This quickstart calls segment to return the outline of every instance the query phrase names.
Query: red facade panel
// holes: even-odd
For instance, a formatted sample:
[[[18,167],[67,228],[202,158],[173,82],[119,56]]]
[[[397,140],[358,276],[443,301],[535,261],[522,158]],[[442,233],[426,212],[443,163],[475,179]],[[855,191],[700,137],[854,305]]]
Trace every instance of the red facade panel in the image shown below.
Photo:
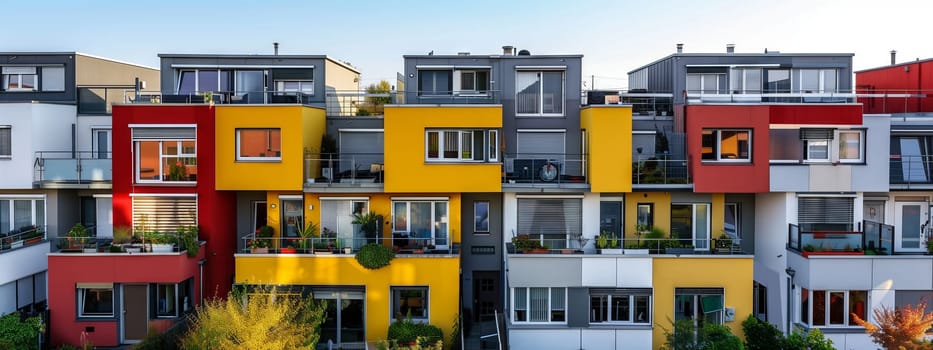
[[[865,113],[873,114],[896,113],[933,112],[933,60],[925,60],[916,62],[880,68],[856,73],[856,89],[859,94],[909,94],[914,95],[909,97],[886,96],[882,97],[861,97],[857,100],[863,104]]]
[[[767,105],[770,110],[770,124],[819,125],[862,125],[862,107],[856,104],[793,104],[791,105]]]
[[[215,191],[215,138],[214,107],[209,105],[121,105],[113,107],[112,135],[114,148],[113,155],[113,218],[115,227],[132,227],[132,194],[197,194],[197,214],[200,239],[208,241],[205,266],[205,289],[222,297],[230,290],[235,269],[233,255],[236,249],[235,192]],[[195,125],[197,129],[197,156],[198,172],[196,185],[135,184],[134,151],[130,124],[176,124]]]
[[[98,320],[78,320],[77,301],[77,283],[114,283],[121,284],[178,283],[190,278],[194,279],[194,303],[201,299],[199,261],[205,258],[206,247],[202,246],[198,256],[189,258],[185,253],[167,255],[145,254],[132,255],[120,254],[53,254],[48,257],[48,305],[52,316],[49,327],[54,331],[50,332],[53,346],[64,344],[81,344],[81,337],[88,327],[93,327],[93,332],[87,332],[86,339],[96,346],[118,346],[120,341],[119,322],[115,317]],[[119,309],[119,293],[115,287],[115,314]],[[160,320],[150,320],[150,325],[159,326]]]
[[[769,191],[769,106],[763,105],[756,106],[744,105],[688,105],[686,109],[687,149],[690,161],[690,167],[694,182],[694,192],[701,193],[760,193]],[[735,163],[702,161],[702,133],[704,129],[751,129],[751,161],[747,163]]]

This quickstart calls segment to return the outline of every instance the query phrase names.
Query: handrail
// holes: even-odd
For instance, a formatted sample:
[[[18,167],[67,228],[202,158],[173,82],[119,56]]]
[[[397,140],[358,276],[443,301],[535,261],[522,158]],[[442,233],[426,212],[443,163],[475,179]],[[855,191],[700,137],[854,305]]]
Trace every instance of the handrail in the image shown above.
[[[46,240],[47,239],[45,230],[41,226],[29,225],[4,233],[0,233],[0,252],[16,249],[34,244],[33,239],[38,238],[37,242]]]
[[[306,238],[298,236],[276,237],[257,237],[256,233],[250,233],[241,236],[243,252],[285,254],[340,254],[355,253],[366,244],[379,244],[391,247],[401,254],[421,254],[426,253],[459,254],[459,242],[450,243],[447,237],[448,244],[435,246],[435,239],[431,238],[401,237],[324,237],[320,236]]]

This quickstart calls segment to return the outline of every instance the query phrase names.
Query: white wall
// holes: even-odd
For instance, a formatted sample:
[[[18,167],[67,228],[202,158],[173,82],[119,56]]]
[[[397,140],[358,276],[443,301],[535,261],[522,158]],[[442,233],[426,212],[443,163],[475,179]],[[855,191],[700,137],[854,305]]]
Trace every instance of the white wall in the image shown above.
[[[505,192],[507,193],[503,193],[503,210],[502,217],[503,233],[502,235],[504,243],[511,242],[512,237],[518,234],[517,229],[517,198],[515,193]]]
[[[93,144],[92,129],[111,129],[112,118],[109,116],[79,116],[77,120],[76,136],[77,150],[84,152],[89,152],[93,150]]]
[[[112,197],[108,196],[96,196],[96,233],[97,237],[106,237],[113,238],[113,220]]]
[[[825,334],[825,338],[832,340],[835,348],[839,350],[856,350],[877,349],[881,348],[877,344],[873,343],[868,335],[863,332],[859,332],[855,333],[845,333]]]
[[[537,350],[558,349],[562,350],[575,349],[598,350],[647,350],[652,349],[652,329],[594,329],[590,328],[582,329],[513,329],[509,329],[509,349],[533,349]]]
[[[75,123],[76,113],[75,106],[33,103],[6,103],[0,105],[0,125],[12,125],[12,158],[0,160],[0,189],[31,189],[34,172],[34,163],[37,151],[67,151],[71,149],[71,125]]]
[[[0,254],[0,271],[0,285],[6,284],[27,276],[44,271],[48,270],[47,254],[50,250],[50,245],[48,241],[13,250]]]
[[[755,209],[756,214],[755,225],[754,279],[767,287],[768,301],[768,319],[780,329],[786,330],[787,304],[787,275],[785,271],[787,264],[787,255],[786,246],[789,223],[797,223],[797,205],[795,193],[772,193],[756,194]]]

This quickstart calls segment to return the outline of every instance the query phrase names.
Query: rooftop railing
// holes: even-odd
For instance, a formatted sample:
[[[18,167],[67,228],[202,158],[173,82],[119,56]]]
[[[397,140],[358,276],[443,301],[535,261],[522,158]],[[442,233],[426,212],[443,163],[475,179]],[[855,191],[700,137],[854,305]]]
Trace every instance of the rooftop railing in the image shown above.
[[[908,187],[912,185],[933,185],[933,156],[925,155],[908,155],[896,154],[890,155],[889,172],[889,183],[893,185],[907,185]]]
[[[593,245],[587,246],[586,241],[581,241],[571,235],[564,239],[541,238],[549,235],[539,235],[531,234],[529,239],[537,243],[534,248],[529,248],[527,244],[517,244],[515,239],[507,245],[507,251],[512,254],[594,254],[665,255],[749,255],[741,247],[741,240],[728,238],[713,239],[673,238],[642,238],[638,239],[630,238],[616,241],[615,245],[593,249]]]
[[[463,90],[443,91],[437,90],[429,91],[407,90],[403,92],[404,103],[411,104],[499,104],[501,95],[500,91],[496,90]]]
[[[341,183],[345,184],[384,183],[384,153],[316,153],[305,155],[305,179],[308,184],[328,184]]]
[[[894,226],[888,225],[881,223],[866,220],[862,222],[865,236],[865,245],[863,248],[865,255],[890,255],[895,253],[894,238]]]
[[[688,161],[685,159],[666,159],[653,157],[646,159],[638,160],[632,163],[632,185],[660,185],[689,184],[691,180],[689,170]]]
[[[127,89],[132,89],[133,85],[126,86],[124,85],[116,85],[112,86],[79,86],[77,89],[77,112],[81,115],[107,115],[111,114],[111,108],[113,103],[124,102],[124,94]]]
[[[41,151],[36,153],[36,159],[34,163],[34,181],[39,183],[48,182],[57,182],[79,184],[84,184],[98,182],[107,182],[112,181],[112,165],[111,152],[102,151],[98,152],[78,151]]]
[[[880,89],[857,87],[856,92],[858,102],[862,104],[864,114],[879,114],[924,113],[929,113],[933,112],[933,90],[905,89]]]
[[[686,103],[691,104],[714,103],[792,103],[796,104],[821,103],[855,103],[856,96],[853,91],[839,90],[770,91],[747,90],[743,91],[735,90],[688,90],[684,92],[686,96]]]
[[[211,103],[218,104],[310,104],[317,100],[313,99],[315,95],[296,91],[221,91],[190,93],[181,93],[169,94],[158,91],[147,91],[123,90],[123,102],[135,104],[203,104]]]

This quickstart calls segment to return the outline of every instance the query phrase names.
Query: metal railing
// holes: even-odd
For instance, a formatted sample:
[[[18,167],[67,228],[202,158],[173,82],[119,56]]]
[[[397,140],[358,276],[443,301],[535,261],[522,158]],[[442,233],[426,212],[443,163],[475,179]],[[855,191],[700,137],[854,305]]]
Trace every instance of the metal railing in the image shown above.
[[[863,226],[865,237],[865,245],[863,249],[866,255],[890,255],[895,253],[894,238],[894,226],[876,222],[864,220]]]
[[[928,113],[933,112],[933,99],[929,98],[933,94],[933,90],[911,89],[883,89],[865,88],[857,87],[856,91],[857,101],[863,105],[863,113],[868,114]]]
[[[504,171],[503,184],[531,184],[535,185],[552,184],[583,184],[587,183],[585,171],[587,158],[585,154],[532,153],[521,153],[517,154],[504,154]]]
[[[305,155],[304,171],[306,182],[310,184],[316,183],[325,184],[342,183],[346,184],[379,183],[384,183],[384,157],[383,153],[310,153]]]
[[[132,242],[123,243],[114,241],[113,237],[98,237],[94,235],[87,237],[62,237],[50,238],[49,240],[54,242],[53,248],[57,252],[111,253],[178,253],[186,251],[182,237],[171,234],[167,234],[163,240],[154,243],[152,240],[142,239],[136,239]]]
[[[36,159],[34,163],[34,182],[52,182],[85,183],[108,181],[112,181],[112,165],[111,152],[67,151],[41,151],[36,153]]]
[[[632,113],[634,117],[673,118],[673,94],[668,92],[649,92],[643,89],[632,89],[634,90],[610,91],[584,91],[584,105],[607,105],[619,104],[632,105]]]
[[[632,163],[632,185],[653,184],[689,184],[691,181],[688,163],[687,159],[660,159],[654,157],[646,159],[638,160]]]
[[[501,91],[496,90],[483,90],[469,91],[465,90],[443,91],[438,90],[430,91],[408,90],[403,92],[405,103],[410,104],[500,104]]]
[[[78,114],[87,115],[107,115],[111,114],[111,108],[113,103],[118,103],[125,100],[124,93],[127,89],[132,89],[134,85],[101,86],[79,86],[77,89],[77,110]]]
[[[798,104],[817,103],[855,103],[856,94],[850,90],[817,90],[795,91],[788,90],[784,91],[728,90],[720,89],[716,90],[686,90],[684,93],[686,97],[686,103],[690,104],[713,103],[794,103]]]
[[[890,184],[903,184],[907,185],[916,184],[933,184],[933,156],[927,155],[890,155],[889,172],[889,176]]]
[[[821,254],[826,255],[836,253],[857,254],[861,254],[866,246],[866,236],[865,232],[859,231],[802,231],[797,224],[789,224],[788,235],[788,248],[795,251],[811,254]]]
[[[315,95],[296,91],[277,91],[273,90],[259,91],[220,91],[189,93],[164,93],[160,91],[147,91],[123,90],[123,102],[137,104],[165,104],[169,103],[180,104],[205,104],[209,103],[220,104],[309,104],[313,102],[322,102],[321,99],[314,100]]]
[[[0,253],[40,243],[46,239],[46,235],[45,230],[41,227],[31,225],[0,234]]]
[[[582,239],[569,235],[565,238],[542,238],[548,235],[530,234],[526,239],[536,242],[539,248],[522,249],[522,246],[529,246],[514,238],[507,248],[508,253],[545,254],[592,254],[593,252],[601,254],[611,254],[625,250],[633,254],[648,254],[655,255],[660,254],[713,255],[749,255],[741,249],[741,240],[728,238],[712,239],[677,238],[645,238],[637,239],[633,238],[619,239],[615,244],[600,248],[597,245],[596,250],[586,248],[588,239]]]
[[[394,235],[390,237],[311,237],[307,238],[299,237],[257,237],[254,232],[241,236],[242,244],[242,252],[258,254],[354,254],[367,244],[381,244],[392,248],[399,254],[459,254],[459,243],[450,243],[449,239],[422,238]],[[445,245],[435,245],[435,243],[449,243]]]
[[[477,91],[397,91],[373,92],[362,90],[338,90],[326,92],[325,101],[328,117],[376,117],[384,115],[384,105],[405,104],[496,104],[500,103],[498,91],[491,90]]]

